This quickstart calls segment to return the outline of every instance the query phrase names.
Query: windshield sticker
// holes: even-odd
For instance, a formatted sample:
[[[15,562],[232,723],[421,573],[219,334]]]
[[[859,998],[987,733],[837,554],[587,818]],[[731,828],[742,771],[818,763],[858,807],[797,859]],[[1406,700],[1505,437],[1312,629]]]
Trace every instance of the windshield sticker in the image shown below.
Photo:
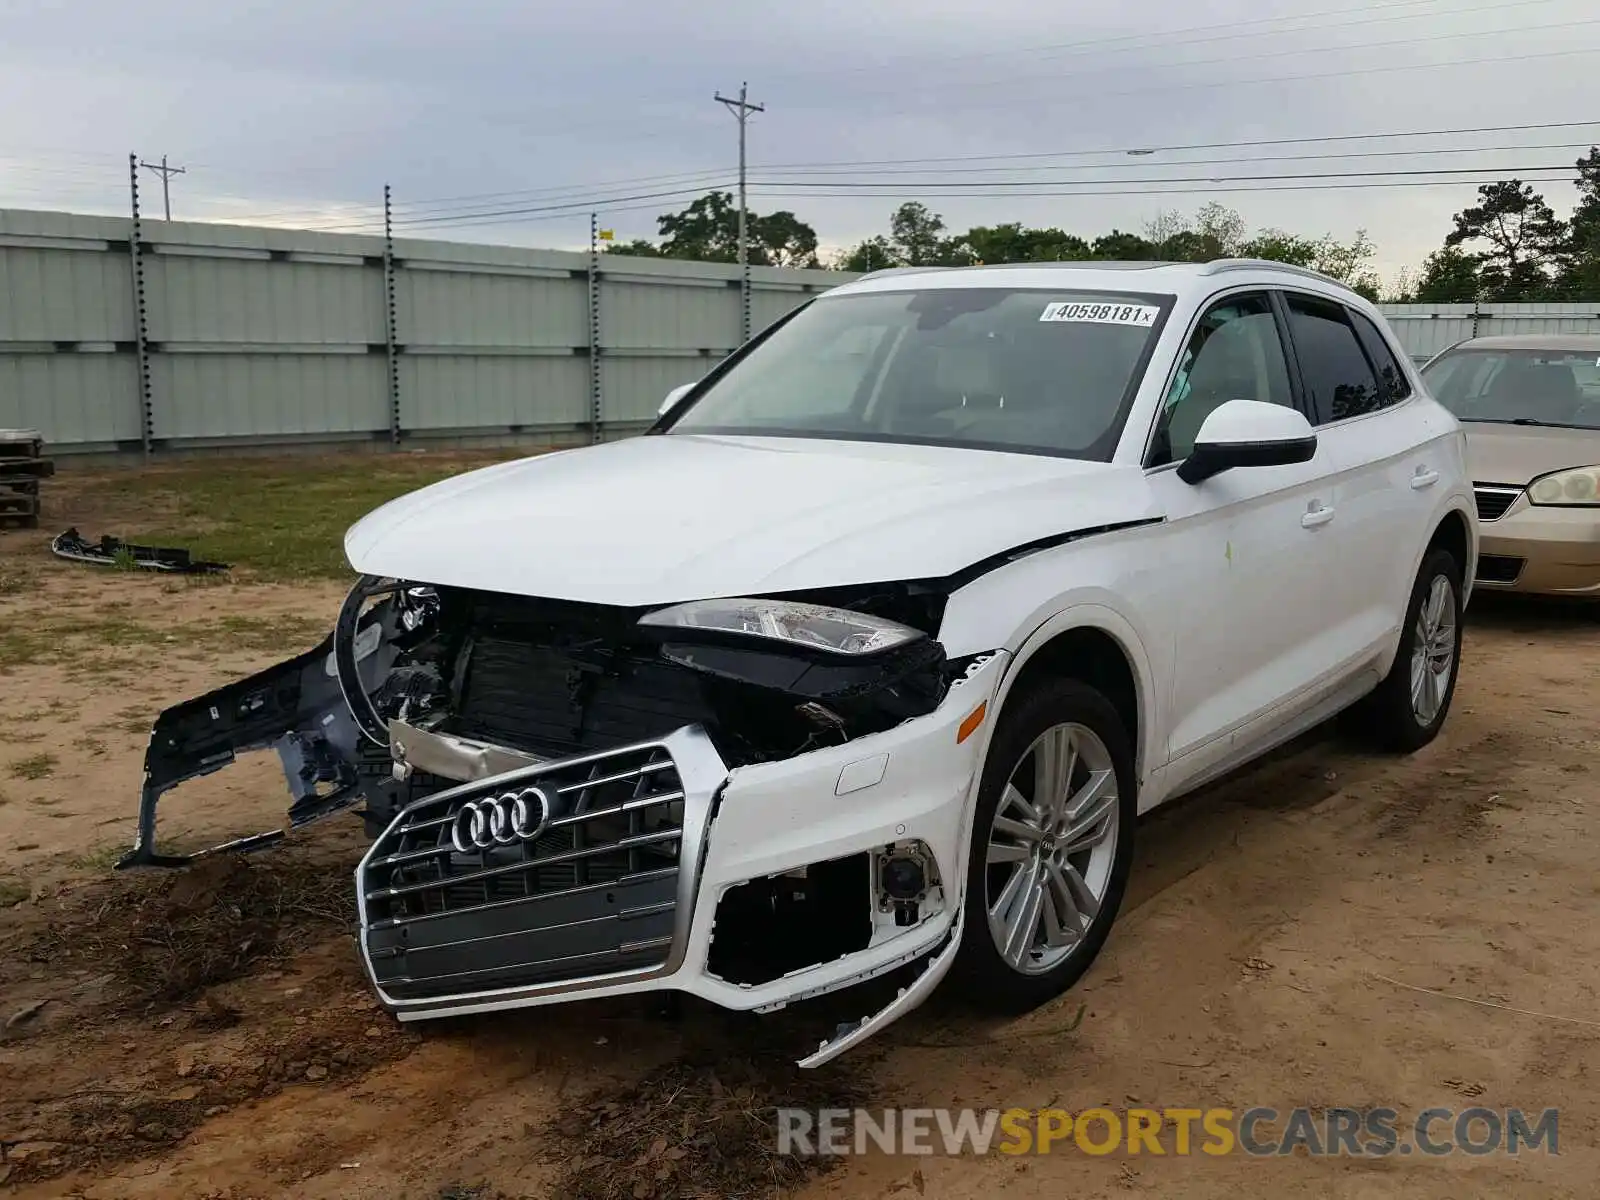
[[[1113,324],[1152,328],[1160,310],[1157,306],[1121,304],[1073,302],[1057,302],[1047,305],[1040,317],[1040,322],[1068,322]]]

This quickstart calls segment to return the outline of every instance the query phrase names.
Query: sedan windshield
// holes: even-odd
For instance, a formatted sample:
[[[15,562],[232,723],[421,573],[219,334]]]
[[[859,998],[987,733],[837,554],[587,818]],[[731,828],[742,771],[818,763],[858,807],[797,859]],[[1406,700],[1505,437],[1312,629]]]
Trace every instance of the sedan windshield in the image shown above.
[[[1567,351],[1526,349],[1464,350],[1448,353],[1433,361],[1422,373],[1432,394],[1462,421],[1474,421],[1600,429],[1600,348],[1588,351]]]
[[[749,351],[668,422],[672,433],[728,434],[912,442],[1109,460],[1148,358],[1174,298],[1157,295],[962,288],[860,294],[819,298]]]

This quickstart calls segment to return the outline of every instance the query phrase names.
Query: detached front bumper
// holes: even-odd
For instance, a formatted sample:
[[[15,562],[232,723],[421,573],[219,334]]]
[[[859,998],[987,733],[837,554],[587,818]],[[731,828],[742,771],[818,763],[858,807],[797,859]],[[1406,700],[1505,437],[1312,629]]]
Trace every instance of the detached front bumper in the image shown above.
[[[727,769],[706,735],[692,725],[658,741],[513,769],[429,796],[402,809],[360,863],[356,875],[363,957],[380,1000],[403,1021],[661,989],[686,991],[733,1010],[767,1010],[845,987],[933,955],[917,982],[885,1010],[828,1044],[806,1063],[821,1062],[920,1002],[948,969],[958,937],[969,814],[1007,655],[999,651],[976,661],[933,712],[883,732],[779,761]],[[774,882],[809,876],[831,881],[833,910],[852,931],[846,951],[778,973],[720,969],[728,959],[717,939],[752,938],[748,908],[734,921],[734,892],[754,887],[783,892]],[[886,880],[882,866],[892,858],[915,864],[911,895]]]

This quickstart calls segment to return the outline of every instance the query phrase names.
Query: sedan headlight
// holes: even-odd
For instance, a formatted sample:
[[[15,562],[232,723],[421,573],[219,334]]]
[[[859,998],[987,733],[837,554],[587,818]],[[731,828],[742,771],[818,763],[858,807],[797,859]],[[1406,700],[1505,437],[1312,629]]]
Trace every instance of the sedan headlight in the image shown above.
[[[1532,504],[1542,506],[1600,506],[1600,465],[1559,471],[1535,480],[1529,488],[1529,497]]]
[[[693,630],[703,633],[766,639],[844,656],[863,656],[893,649],[925,636],[919,630],[882,618],[838,608],[774,599],[734,598],[690,602],[651,612],[642,617],[638,624],[655,628]]]

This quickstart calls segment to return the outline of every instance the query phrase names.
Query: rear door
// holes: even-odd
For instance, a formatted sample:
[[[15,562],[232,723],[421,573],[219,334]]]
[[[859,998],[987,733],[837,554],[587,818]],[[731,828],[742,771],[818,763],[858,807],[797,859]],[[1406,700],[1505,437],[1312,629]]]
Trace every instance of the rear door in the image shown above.
[[[1318,437],[1318,457],[1327,463],[1334,515],[1329,524],[1328,548],[1336,553],[1341,567],[1330,575],[1317,609],[1330,667],[1346,673],[1382,656],[1403,619],[1415,567],[1414,558],[1427,538],[1438,487],[1446,479],[1448,426],[1432,406],[1412,403],[1411,386],[1388,339],[1364,313],[1327,297],[1287,289],[1279,293],[1302,393]]]

